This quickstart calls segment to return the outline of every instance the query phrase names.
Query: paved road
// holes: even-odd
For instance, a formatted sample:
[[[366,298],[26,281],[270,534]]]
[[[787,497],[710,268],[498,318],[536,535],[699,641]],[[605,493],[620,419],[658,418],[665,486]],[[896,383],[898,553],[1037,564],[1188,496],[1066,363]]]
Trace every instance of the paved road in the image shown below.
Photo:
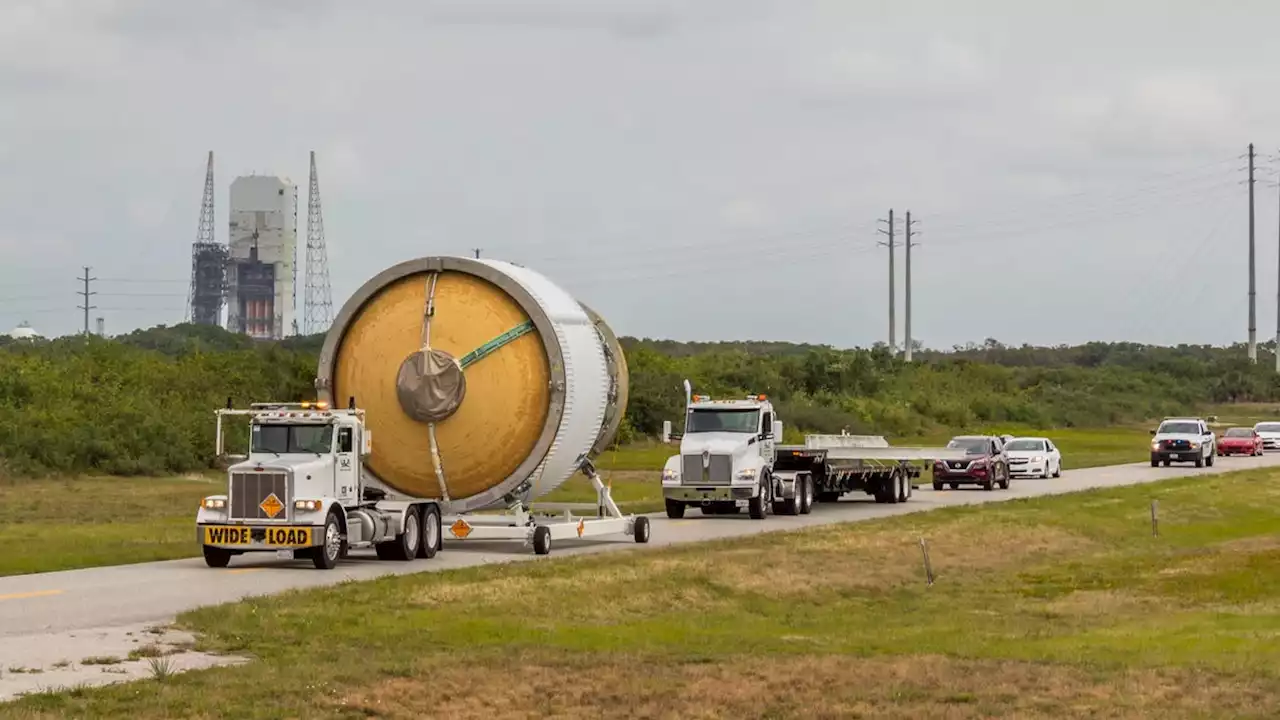
[[[200,558],[0,578],[0,668],[51,666],[61,660],[79,661],[68,655],[127,651],[149,627],[170,622],[176,614],[192,608],[290,589],[334,584],[349,579],[367,579],[386,574],[404,574],[535,559],[531,551],[510,543],[464,544],[446,542],[445,550],[433,559],[405,563],[383,562],[359,552],[332,572],[315,570],[309,561],[281,561],[268,554],[236,557],[229,569],[209,569]],[[743,515],[705,518],[695,510],[679,521],[655,516],[650,547],[753,534],[765,531],[861,520],[929,510],[944,506],[980,503],[1141,483],[1196,474],[1211,474],[1239,469],[1280,465],[1280,453],[1262,458],[1221,458],[1214,468],[1154,468],[1141,464],[1065,471],[1062,478],[1046,480],[1014,480],[1010,489],[990,492],[967,488],[937,492],[922,486],[906,504],[878,505],[861,494],[834,505],[818,503],[809,516],[775,516],[756,522]],[[628,537],[556,543],[550,557],[639,547]],[[0,701],[21,684],[12,673],[0,676]]]

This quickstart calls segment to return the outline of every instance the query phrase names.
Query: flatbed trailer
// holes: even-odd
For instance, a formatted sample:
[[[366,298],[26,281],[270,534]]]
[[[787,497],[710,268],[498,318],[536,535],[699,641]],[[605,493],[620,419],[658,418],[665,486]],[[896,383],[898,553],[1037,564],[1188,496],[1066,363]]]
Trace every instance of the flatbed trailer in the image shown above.
[[[784,498],[798,491],[802,497],[808,488],[812,489],[814,499],[819,502],[835,502],[846,493],[860,491],[873,496],[877,503],[904,503],[910,498],[925,465],[941,460],[965,459],[964,449],[917,447],[891,447],[882,436],[826,435],[807,435],[805,445],[777,445],[774,466],[774,477],[782,487]]]

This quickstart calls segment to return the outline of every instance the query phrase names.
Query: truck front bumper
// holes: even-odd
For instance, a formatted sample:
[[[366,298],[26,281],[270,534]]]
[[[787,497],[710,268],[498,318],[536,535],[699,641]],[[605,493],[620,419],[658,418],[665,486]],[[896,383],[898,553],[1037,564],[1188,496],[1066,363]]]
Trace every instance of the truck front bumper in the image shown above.
[[[750,485],[708,487],[710,486],[663,486],[664,499],[696,503],[705,501],[714,502],[751,499],[759,492],[759,485],[754,483]]]
[[[249,552],[306,549],[324,544],[324,526],[298,525],[264,525],[199,523],[196,529],[197,542],[202,545],[221,548],[235,552]]]
[[[1161,462],[1193,462],[1198,458],[1204,457],[1205,454],[1203,448],[1196,448],[1192,449],[1165,450],[1165,449],[1151,451],[1151,460]]]

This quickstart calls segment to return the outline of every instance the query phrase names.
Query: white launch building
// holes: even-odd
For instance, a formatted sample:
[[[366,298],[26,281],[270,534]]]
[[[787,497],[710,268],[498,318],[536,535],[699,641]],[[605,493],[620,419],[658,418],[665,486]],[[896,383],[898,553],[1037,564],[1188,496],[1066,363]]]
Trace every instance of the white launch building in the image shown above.
[[[230,186],[227,276],[227,330],[263,339],[279,339],[296,332],[297,186],[286,178],[252,175],[237,177]]]

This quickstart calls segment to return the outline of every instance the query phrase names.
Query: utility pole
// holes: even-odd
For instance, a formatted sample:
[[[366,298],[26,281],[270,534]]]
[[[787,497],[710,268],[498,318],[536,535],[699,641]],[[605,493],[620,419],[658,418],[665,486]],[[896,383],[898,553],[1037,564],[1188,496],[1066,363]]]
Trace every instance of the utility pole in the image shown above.
[[[888,243],[878,243],[879,245],[888,247],[889,253],[889,296],[888,315],[889,319],[888,342],[891,355],[896,356],[896,333],[895,300],[896,296],[895,289],[895,261],[894,257],[895,251],[895,236],[894,211],[890,208],[887,222],[888,230],[878,229],[880,233],[887,235]],[[880,222],[886,222],[883,218]]]
[[[473,248],[474,257],[478,259],[479,257],[480,259],[481,248]]]
[[[913,235],[918,234],[913,232],[913,225],[920,223],[911,219],[911,212],[907,210],[905,222],[905,240],[904,244],[905,258],[905,279],[904,360],[908,363],[912,362],[912,347],[913,339],[911,327],[912,309],[912,302],[911,283],[912,279],[911,258],[911,248],[919,243],[912,243]]]
[[[1278,272],[1277,277],[1278,281],[1277,290],[1277,327],[1275,352],[1276,372],[1280,375],[1280,262],[1278,262]],[[1277,188],[1280,188],[1280,182],[1277,182]]]
[[[1254,146],[1251,142],[1248,147],[1248,198],[1249,218],[1248,222],[1249,250],[1249,300],[1248,355],[1250,362],[1256,363],[1257,359],[1256,336],[1256,290],[1255,267],[1255,244],[1254,161],[1255,157]]]
[[[96,292],[90,292],[90,282],[98,279],[95,277],[90,277],[90,266],[84,266],[84,276],[76,278],[83,283],[83,291],[76,293],[83,298],[83,305],[76,306],[84,312],[84,323],[83,332],[87,337],[90,333],[90,310],[97,308],[91,305],[89,299],[92,295],[96,295]]]

